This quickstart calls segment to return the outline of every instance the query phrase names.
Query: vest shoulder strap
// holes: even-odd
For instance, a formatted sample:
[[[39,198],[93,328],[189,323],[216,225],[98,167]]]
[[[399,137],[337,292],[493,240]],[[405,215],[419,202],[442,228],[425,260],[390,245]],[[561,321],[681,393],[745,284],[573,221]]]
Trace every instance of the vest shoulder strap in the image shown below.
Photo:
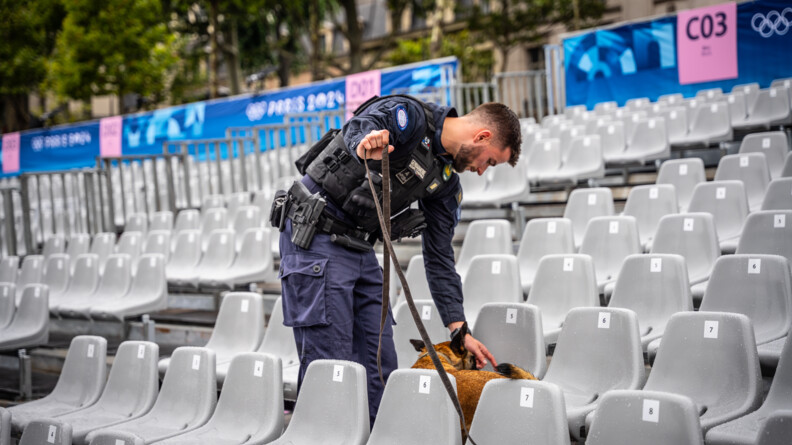
[[[420,104],[424,111],[428,133],[434,134],[436,130],[436,126],[434,122],[432,111],[424,101],[408,95],[402,94],[393,94],[395,95],[381,96],[373,96],[358,107],[353,113],[353,115],[357,116],[370,106],[375,103],[379,102],[383,100],[398,97],[409,99]]]

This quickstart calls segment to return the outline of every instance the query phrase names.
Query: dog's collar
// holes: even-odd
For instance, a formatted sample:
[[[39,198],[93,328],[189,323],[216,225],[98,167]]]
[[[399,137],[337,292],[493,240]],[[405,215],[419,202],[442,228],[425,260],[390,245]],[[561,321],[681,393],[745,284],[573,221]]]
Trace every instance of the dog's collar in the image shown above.
[[[438,356],[438,358],[444,358],[449,365],[453,366],[453,362],[449,356],[439,351],[435,350]],[[429,355],[427,351],[419,356],[417,360],[419,360]]]

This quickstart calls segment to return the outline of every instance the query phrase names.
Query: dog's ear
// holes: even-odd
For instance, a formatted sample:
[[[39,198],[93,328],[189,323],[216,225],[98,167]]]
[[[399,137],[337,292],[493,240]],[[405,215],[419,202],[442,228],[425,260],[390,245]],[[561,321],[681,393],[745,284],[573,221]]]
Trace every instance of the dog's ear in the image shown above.
[[[417,339],[410,339],[410,342],[416,350],[417,352],[421,352],[425,347],[425,343],[421,340]]]
[[[466,322],[459,328],[459,332],[451,339],[450,347],[454,353],[460,356],[464,356],[467,351],[465,347],[464,340],[466,336],[469,332],[467,322]]]

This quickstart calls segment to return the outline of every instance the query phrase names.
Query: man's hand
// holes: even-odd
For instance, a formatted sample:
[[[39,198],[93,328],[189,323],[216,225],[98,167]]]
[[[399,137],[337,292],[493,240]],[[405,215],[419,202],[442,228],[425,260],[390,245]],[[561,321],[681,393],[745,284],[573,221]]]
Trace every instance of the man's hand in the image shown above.
[[[362,159],[368,159],[381,160],[383,149],[387,147],[389,153],[393,152],[394,148],[392,145],[389,145],[389,130],[373,130],[358,143],[356,150],[357,156]]]
[[[487,359],[491,362],[493,367],[497,366],[497,363],[494,357],[482,343],[475,339],[472,335],[469,334],[465,336],[465,348],[474,355],[476,359],[476,365],[479,370],[487,364]]]

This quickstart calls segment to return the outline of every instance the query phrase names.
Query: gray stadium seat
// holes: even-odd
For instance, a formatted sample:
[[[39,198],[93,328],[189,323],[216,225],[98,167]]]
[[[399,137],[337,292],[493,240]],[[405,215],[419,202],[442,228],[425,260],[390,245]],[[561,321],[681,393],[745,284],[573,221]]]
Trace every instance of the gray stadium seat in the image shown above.
[[[462,445],[462,441],[459,417],[444,388],[437,371],[421,369],[402,369],[392,372],[386,384],[378,414],[367,445],[413,444],[418,445]],[[453,376],[448,376],[455,390],[456,382]]]
[[[145,235],[148,230],[148,219],[146,213],[134,213],[129,215],[128,215],[126,223],[124,227],[124,232],[139,232],[144,235]]]
[[[195,276],[195,270],[200,262],[202,254],[201,239],[200,232],[196,230],[183,230],[176,235],[174,247],[170,260],[167,264],[166,269],[167,282],[182,286],[187,286],[192,283]]]
[[[752,106],[758,95],[760,88],[760,84],[753,82],[755,83],[742,84],[733,86],[731,90],[732,93],[739,92],[743,94],[746,99],[746,103],[750,106]]]
[[[470,262],[469,271],[463,280],[463,288],[465,317],[470,325],[474,325],[480,309],[484,304],[492,302],[517,303],[523,301],[523,297],[516,257],[510,254],[488,254],[475,256]]]
[[[724,97],[724,94],[721,88],[712,88],[708,89],[703,89],[696,92],[695,98],[700,100],[707,101],[716,101]]]
[[[745,122],[738,124],[734,124],[735,129],[743,129],[759,127],[767,129],[774,125],[781,125],[790,123],[790,104],[789,100],[790,94],[787,88],[783,86],[777,86],[759,91],[757,97],[752,106],[749,110],[748,117]]]
[[[617,159],[624,151],[627,145],[627,139],[625,135],[625,125],[621,120],[613,121],[604,120],[596,127],[596,133],[601,137],[602,151],[603,158],[607,163],[612,159]]]
[[[614,288],[608,307],[626,308],[634,311],[638,315],[642,347],[645,352],[649,343],[661,337],[671,316],[677,312],[692,311],[693,307],[687,275],[687,270],[684,258],[678,255],[664,254],[654,254],[652,255],[632,255],[626,258]]]
[[[761,211],[753,213],[746,219],[736,253],[741,254],[771,254],[784,256],[792,264],[792,210],[776,210],[772,211]]]
[[[278,297],[274,304],[273,308],[264,337],[257,351],[280,358],[283,368],[283,390],[285,399],[295,401],[297,396],[297,388],[299,368],[299,359],[293,334],[292,328],[288,327],[283,324],[283,314],[281,301],[281,297]],[[218,367],[218,372],[222,372],[224,378],[225,372],[222,365]]]
[[[179,232],[186,230],[199,230],[201,222],[200,212],[195,209],[186,209],[180,211],[176,216],[176,218],[173,229],[176,235]]]
[[[645,251],[650,250],[660,218],[668,214],[674,214],[679,213],[675,187],[669,184],[660,184],[658,185],[646,185],[633,187],[628,196],[624,209],[623,215],[635,217],[641,245]]]
[[[547,367],[546,352],[542,327],[541,313],[538,307],[532,305],[520,303],[490,303],[483,305],[472,331],[476,333],[476,338],[484,344],[496,359],[498,363],[511,363],[528,371],[538,379],[543,377]],[[493,371],[492,364],[488,362],[484,370]]]
[[[84,254],[89,253],[90,248],[91,240],[90,236],[86,234],[74,234],[69,238],[65,252],[73,262],[78,256]]]
[[[230,195],[226,197],[226,207],[229,213],[232,217],[236,214],[237,210],[241,207],[251,205],[250,192],[238,192]]]
[[[685,258],[688,270],[688,277],[692,286],[694,300],[703,296],[704,282],[708,280],[715,260],[720,256],[720,249],[712,215],[708,213],[688,213],[676,215],[668,215],[661,218],[651,252],[653,254],[678,254]]]
[[[680,212],[686,212],[694,189],[698,183],[706,181],[705,169],[703,161],[698,158],[686,158],[665,161],[661,166],[656,181],[657,184],[670,184],[675,186]]]
[[[562,144],[562,163],[560,168],[555,172],[544,176],[542,182],[569,182],[576,183],[582,180],[600,178],[604,177],[605,172],[602,151],[602,146],[598,135],[586,135],[588,136],[577,137],[571,140],[568,149],[564,155],[564,147]]]
[[[192,277],[189,277],[189,282],[194,286],[220,287],[230,289],[228,270],[233,263],[236,252],[235,235],[233,230],[225,228],[213,230],[208,238],[201,261],[194,270]]]
[[[98,434],[91,440],[90,445],[145,445],[145,441],[141,438],[133,433],[119,432],[104,432],[99,434]]]
[[[651,117],[644,119],[639,119],[635,125],[632,133],[632,137],[628,140],[625,151],[615,158],[607,159],[605,161],[616,163],[637,163],[644,164],[659,159],[669,158],[670,154],[670,148],[668,140],[668,133],[665,119],[661,117]]]
[[[29,348],[47,344],[49,337],[49,319],[48,286],[40,284],[31,284],[26,286],[22,292],[22,296],[11,323],[4,328],[0,330],[0,351],[11,351],[23,348]]]
[[[123,432],[137,434],[148,444],[196,429],[207,422],[215,408],[217,396],[214,353],[204,348],[188,347],[180,347],[174,351],[171,365],[163,380],[159,394],[151,410],[143,416],[104,429],[94,430],[86,436],[89,443],[97,435],[104,432]]]
[[[669,144],[673,144],[684,138],[687,133],[688,123],[688,109],[683,106],[670,106],[666,108],[662,108],[654,114],[665,119],[666,128]]]
[[[393,338],[396,350],[399,368],[410,368],[418,358],[419,354],[411,344],[409,340],[421,338],[413,319],[406,301],[401,301],[393,311],[394,315]],[[414,299],[415,307],[421,315],[422,321],[433,344],[436,344],[451,340],[449,331],[444,325],[432,299]]]
[[[60,304],[57,308],[58,313],[61,317],[74,318],[90,318],[90,310],[98,304],[105,304],[111,301],[115,301],[127,294],[132,280],[131,267],[131,262],[128,255],[124,254],[114,254],[108,257],[105,268],[95,293],[85,295],[80,298],[73,298]]]
[[[782,131],[773,131],[771,132],[755,133],[747,135],[741,143],[739,153],[743,154],[753,152],[764,153],[769,167],[771,178],[775,179],[781,176],[785,157],[789,151],[789,144],[786,133]]]
[[[634,312],[626,309],[602,308],[577,308],[569,311],[552,360],[543,381],[557,385],[563,390],[566,405],[568,424],[571,435],[578,440],[585,435],[585,417],[596,408],[600,397],[608,391],[616,389],[638,389],[644,380],[644,366],[637,317]]]
[[[688,209],[692,213],[701,212],[710,213],[713,217],[720,247],[722,253],[733,253],[736,249],[743,223],[749,212],[747,196],[743,182],[736,180],[722,180],[697,184]]]
[[[66,414],[88,407],[95,403],[99,398],[105,385],[106,373],[106,354],[107,342],[104,338],[95,336],[76,336],[72,341],[66,356],[61,373],[55,387],[52,392],[43,398],[11,407],[12,422],[14,429],[23,430],[32,420]]]
[[[792,152],[787,154],[784,162],[784,166],[782,171],[781,173],[781,177],[792,177]]]
[[[222,195],[216,194],[214,195],[206,195],[202,200],[201,208],[201,212],[204,213],[208,210],[218,208],[225,208],[225,197]]]
[[[92,254],[84,254],[78,256],[73,263],[73,270],[67,290],[56,297],[50,296],[50,313],[57,315],[61,304],[74,301],[75,302],[93,295],[97,288],[99,283],[99,267],[97,255]]]
[[[37,284],[42,282],[43,268],[45,263],[43,255],[28,255],[23,259],[17,282],[16,291],[17,295],[16,302],[17,306],[19,305],[23,290],[28,284]]]
[[[174,227],[173,214],[171,211],[160,211],[154,213],[151,218],[149,229],[153,231],[157,230],[172,231]]]
[[[369,437],[370,425],[367,394],[366,371],[362,365],[347,361],[325,360],[315,360],[308,366],[297,403],[290,422],[282,437],[269,445],[289,445],[327,443],[358,445],[365,445]]]
[[[236,235],[237,239],[236,249],[239,250],[243,244],[242,239],[242,235],[247,229],[263,227],[259,208],[255,206],[249,205],[247,206],[243,206],[238,208],[234,215],[232,226],[233,231]]]
[[[720,161],[714,177],[714,181],[729,180],[739,180],[744,183],[750,210],[753,211],[760,209],[765,192],[770,181],[770,175],[766,159],[764,153],[746,153],[744,154],[728,155],[723,157]]]
[[[683,95],[680,93],[673,93],[669,94],[665,94],[658,97],[657,103],[665,105],[676,105],[681,104],[684,99]]]
[[[573,235],[576,248],[578,248],[582,242],[584,233],[589,220],[595,217],[602,216],[610,216],[614,214],[614,208],[612,191],[608,188],[575,189],[570,194],[564,212],[563,217],[572,221]]]
[[[48,238],[44,242],[41,254],[46,258],[49,258],[53,254],[61,254],[65,253],[66,248],[66,244],[64,236],[57,234],[59,235],[52,235]]]
[[[606,114],[610,113],[614,111],[618,108],[618,104],[614,101],[608,101],[606,102],[600,102],[596,104],[594,110],[599,114]]]
[[[207,247],[211,233],[215,230],[220,229],[227,229],[229,225],[228,220],[227,212],[225,208],[211,208],[202,212],[201,225],[200,232],[201,230],[202,249],[205,251]]]
[[[756,409],[761,402],[762,382],[752,326],[747,316],[740,314],[705,312],[686,312],[675,314],[669,322],[650,375],[643,389],[679,394],[690,397],[696,405],[704,431],[744,415]]]
[[[470,430],[471,437],[480,445],[494,445],[523,443],[526,438],[530,438],[530,443],[538,445],[570,445],[563,393],[557,386],[539,381],[500,379],[488,381],[482,392]]]
[[[98,304],[91,309],[90,316],[94,319],[106,319],[122,321],[126,318],[134,317],[161,310],[166,309],[168,295],[164,261],[162,256],[158,254],[147,254],[141,256],[138,261],[138,266],[129,291],[125,296],[118,300]]]
[[[759,432],[758,436],[763,440],[762,445],[782,445],[788,441],[789,437],[792,437],[792,410],[783,410],[772,413],[765,421]]]
[[[526,154],[527,158],[526,174],[527,178],[530,183],[536,183],[541,181],[550,174],[557,171],[561,166],[561,155],[560,140],[556,138],[549,138],[535,141],[530,151]]]
[[[741,254],[720,257],[716,262],[699,311],[720,312],[731,312],[744,314],[752,321],[757,345],[765,344],[786,337],[792,326],[792,280],[789,263],[785,258],[777,255]]]
[[[277,439],[282,433],[284,425],[281,367],[280,359],[261,353],[248,352],[234,356],[214,413],[205,425],[197,429],[156,443],[163,445],[222,444],[265,444]]]
[[[19,272],[19,256],[9,256],[0,260],[0,282],[7,283],[11,283],[16,284],[18,272]]]
[[[159,346],[153,342],[127,341],[120,344],[116,354],[104,390],[96,403],[86,408],[64,415],[59,415],[57,419],[71,425],[73,440],[76,444],[87,444],[86,437],[92,430],[105,428],[140,417],[149,411],[157,398],[159,383],[156,366],[159,352]]]
[[[547,255],[540,260],[535,280],[528,297],[527,303],[537,306],[541,311],[545,344],[550,345],[555,343],[568,312],[573,308],[599,306],[599,301],[594,266],[590,256],[578,254],[561,254],[557,255]]]
[[[653,391],[615,390],[607,393],[603,396],[594,414],[590,432],[586,440],[586,445],[613,445],[639,442],[643,445],[704,445],[703,436],[696,406],[689,398],[675,394]]]
[[[431,293],[426,276],[423,255],[418,254],[411,257],[405,274],[405,278],[410,289],[414,301],[431,299]],[[396,301],[391,303],[393,308],[403,300],[403,290],[400,289],[398,297]],[[391,280],[398,279],[392,275]]]
[[[216,364],[222,364],[229,363],[237,354],[256,351],[260,343],[265,329],[264,324],[264,311],[262,298],[259,294],[252,292],[232,292],[225,295],[222,299],[212,334],[204,347],[214,352]],[[160,374],[164,374],[169,367],[170,359],[161,359],[158,366]]]
[[[161,254],[167,263],[170,257],[171,247],[170,237],[171,233],[169,230],[152,230],[147,233],[142,250],[141,254]]]
[[[0,408],[0,445],[11,445],[11,416],[9,411],[3,408]]]
[[[11,323],[16,310],[16,293],[15,284],[7,282],[0,282],[0,331]]]
[[[707,146],[714,143],[723,142],[732,140],[733,134],[730,119],[730,112],[727,102],[723,101],[707,103],[697,103],[693,106],[691,118],[689,120],[689,126],[687,135],[678,141],[674,144],[683,147],[694,145],[703,145]]]
[[[62,445],[72,445],[71,426],[56,419],[49,419],[41,418],[34,421],[31,421],[25,430],[19,442],[19,445],[45,445],[49,444]]]
[[[468,228],[456,264],[456,270],[464,282],[465,275],[469,269],[470,263],[474,256],[486,254],[513,254],[512,245],[512,241],[511,224],[506,220],[479,220],[471,222]]]
[[[627,216],[607,216],[592,218],[588,223],[580,249],[581,254],[589,255],[593,260],[599,293],[603,292],[606,285],[616,280],[624,260],[627,256],[644,252],[640,243],[635,217]]]
[[[116,245],[115,253],[123,253],[129,255],[133,265],[133,272],[134,274],[136,264],[142,248],[143,240],[143,236],[141,232],[124,232],[119,238],[118,242]]]
[[[274,259],[270,248],[273,231],[266,228],[261,227],[248,229],[243,233],[237,233],[236,238],[241,241],[241,246],[232,265],[225,273],[225,277],[228,281],[227,285],[232,286],[267,281],[275,278],[277,272],[274,268]]]
[[[520,241],[517,257],[521,283],[524,295],[528,295],[534,280],[539,262],[543,256],[551,254],[569,254],[575,252],[571,221],[563,218],[536,218],[528,221]]]
[[[771,181],[766,191],[761,210],[792,210],[792,177],[788,178],[779,178]]]

